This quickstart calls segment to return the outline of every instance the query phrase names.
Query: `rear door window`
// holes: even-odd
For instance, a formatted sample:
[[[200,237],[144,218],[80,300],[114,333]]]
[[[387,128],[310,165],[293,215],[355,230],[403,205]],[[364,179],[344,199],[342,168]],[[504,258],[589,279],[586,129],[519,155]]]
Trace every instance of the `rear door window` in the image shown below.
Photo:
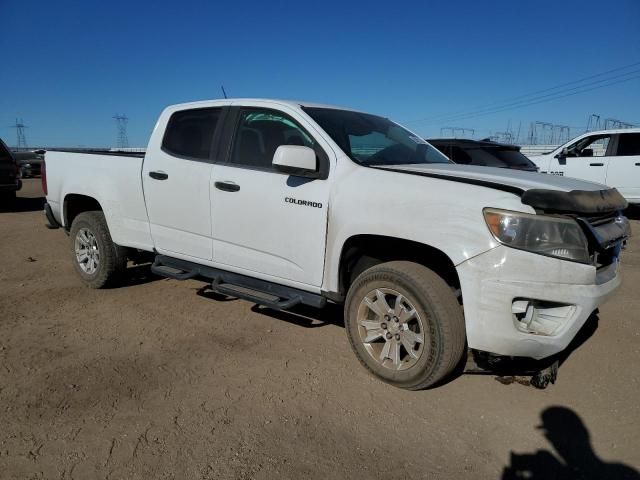
[[[616,156],[640,156],[640,133],[624,133],[619,135],[617,154]]]
[[[222,110],[221,108],[207,108],[178,111],[172,114],[167,126],[161,149],[172,155],[197,160],[208,160],[209,158],[215,132],[218,125]]]

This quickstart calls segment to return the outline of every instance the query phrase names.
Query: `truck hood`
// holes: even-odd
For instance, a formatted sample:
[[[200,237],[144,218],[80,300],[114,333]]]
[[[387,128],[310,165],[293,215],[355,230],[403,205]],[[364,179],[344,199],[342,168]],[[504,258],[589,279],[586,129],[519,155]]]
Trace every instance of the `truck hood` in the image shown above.
[[[627,203],[617,190],[601,184],[565,177],[510,169],[454,164],[419,164],[376,167],[381,169],[482,186],[509,192],[521,197],[522,203],[544,211],[584,214],[597,214],[621,210],[627,207]]]
[[[532,189],[542,189],[557,190],[567,192],[574,190],[593,191],[607,189],[606,185],[571,178],[504,168],[450,164],[425,164],[421,165],[411,165],[385,166],[384,169],[431,174],[435,176],[449,176],[458,178],[498,184],[525,191]]]

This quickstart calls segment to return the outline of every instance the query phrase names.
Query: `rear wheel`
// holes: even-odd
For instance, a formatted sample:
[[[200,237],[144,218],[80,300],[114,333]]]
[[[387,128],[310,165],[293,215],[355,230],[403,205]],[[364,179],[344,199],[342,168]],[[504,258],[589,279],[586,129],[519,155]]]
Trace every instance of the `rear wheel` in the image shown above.
[[[465,347],[465,328],[462,310],[454,293],[442,278],[422,265],[405,261],[394,261],[375,266],[363,272],[355,281],[348,292],[345,308],[346,330],[353,349],[362,364],[373,374],[386,382],[402,388],[416,390],[432,386],[450,374],[461,360]]]
[[[126,249],[114,243],[111,238],[104,215],[100,210],[80,213],[73,221],[70,232],[73,264],[76,270],[86,285],[92,288],[101,288],[114,285],[121,281],[126,269]]]

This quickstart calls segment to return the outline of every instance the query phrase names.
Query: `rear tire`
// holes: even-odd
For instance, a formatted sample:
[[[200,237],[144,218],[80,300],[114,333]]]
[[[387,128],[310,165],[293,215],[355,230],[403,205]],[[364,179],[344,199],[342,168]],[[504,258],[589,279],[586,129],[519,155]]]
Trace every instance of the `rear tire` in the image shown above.
[[[76,270],[85,284],[90,287],[96,289],[116,285],[123,280],[127,262],[126,248],[119,246],[112,241],[104,215],[102,211],[90,211],[80,213],[73,221],[70,232],[72,261]]]
[[[352,347],[360,362],[374,375],[384,381],[400,388],[415,390],[431,387],[441,381],[454,370],[461,360],[465,350],[465,324],[462,310],[453,291],[440,276],[422,265],[406,261],[394,261],[373,266],[360,274],[349,289],[345,305],[345,321],[347,334]]]

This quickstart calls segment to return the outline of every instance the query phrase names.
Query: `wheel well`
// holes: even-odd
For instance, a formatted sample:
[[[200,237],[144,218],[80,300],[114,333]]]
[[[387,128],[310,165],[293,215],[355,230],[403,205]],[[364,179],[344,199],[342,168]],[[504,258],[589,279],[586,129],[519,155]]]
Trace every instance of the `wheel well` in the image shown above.
[[[408,240],[378,235],[358,235],[348,239],[343,247],[340,261],[339,278],[340,293],[345,294],[351,284],[360,273],[369,268],[378,264],[394,260],[403,260],[416,262],[432,270],[447,282],[454,290],[460,290],[460,282],[457,272],[453,263],[445,253],[438,249],[425,244]]]
[[[76,216],[81,213],[87,211],[94,211],[98,210],[102,212],[102,208],[98,201],[91,197],[77,194],[70,194],[65,197],[64,204],[64,216],[65,228],[69,230]]]

